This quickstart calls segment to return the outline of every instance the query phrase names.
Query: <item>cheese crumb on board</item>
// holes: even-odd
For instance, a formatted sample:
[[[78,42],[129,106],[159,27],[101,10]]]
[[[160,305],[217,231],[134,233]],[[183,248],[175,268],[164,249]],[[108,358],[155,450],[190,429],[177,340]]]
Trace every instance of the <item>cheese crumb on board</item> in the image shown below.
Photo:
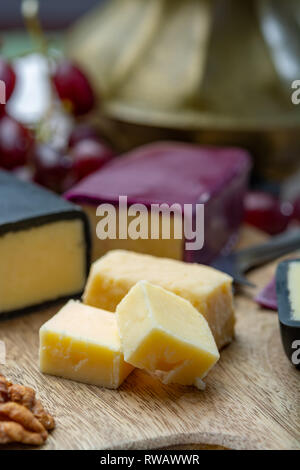
[[[140,281],[133,287],[117,307],[117,321],[125,360],[132,365],[156,375],[165,383],[176,383],[184,385],[194,385],[204,389],[202,380],[219,359],[219,353],[210,329],[206,320],[188,301],[158,286],[153,285],[146,281]]]
[[[124,361],[115,315],[110,312],[84,305],[77,301],[70,300],[58,313],[40,328],[40,370],[44,373],[59,376],[77,381],[114,389],[119,387],[133,369],[133,367]]]

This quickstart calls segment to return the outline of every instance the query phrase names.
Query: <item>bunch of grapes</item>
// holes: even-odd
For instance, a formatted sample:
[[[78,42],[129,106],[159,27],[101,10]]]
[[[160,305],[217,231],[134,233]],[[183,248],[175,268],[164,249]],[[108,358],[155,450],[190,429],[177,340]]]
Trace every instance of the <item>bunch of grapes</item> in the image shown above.
[[[32,143],[32,139],[30,131],[8,115],[6,113],[6,104],[0,104],[0,167],[10,170],[26,164],[28,160],[29,153]],[[10,99],[15,88],[16,80],[16,75],[11,65],[0,57],[0,80],[5,83],[5,94],[6,102]]]
[[[0,105],[0,168],[13,171],[23,176],[22,170],[28,168],[32,170],[25,175],[30,174],[30,179],[48,188],[60,193],[66,190],[79,181],[93,172],[99,169],[113,158],[115,154],[109,144],[99,136],[98,129],[87,123],[76,124],[67,139],[67,145],[62,150],[52,146],[50,142],[40,141],[37,135],[33,129],[29,129],[11,117],[6,110],[6,105]],[[54,92],[67,111],[76,119],[89,113],[94,109],[96,102],[93,90],[88,80],[80,68],[66,59],[56,64],[55,69],[51,77]],[[0,79],[6,84],[6,103],[10,99],[14,91],[16,83],[16,76],[12,65],[0,57]]]

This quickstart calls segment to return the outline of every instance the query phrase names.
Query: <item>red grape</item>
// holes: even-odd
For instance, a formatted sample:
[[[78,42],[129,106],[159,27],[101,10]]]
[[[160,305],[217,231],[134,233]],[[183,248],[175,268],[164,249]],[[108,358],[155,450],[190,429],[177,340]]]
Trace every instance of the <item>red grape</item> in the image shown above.
[[[29,152],[32,144],[32,137],[30,131],[11,117],[5,115],[0,120],[0,167],[8,169],[12,169],[16,167],[25,165],[28,159]]]
[[[95,104],[95,96],[88,80],[82,71],[75,65],[69,61],[65,60],[57,64],[57,66],[53,76],[53,81],[59,97],[63,101],[69,102],[72,106],[72,110],[75,115],[82,115],[92,110]]]
[[[70,157],[61,153],[53,148],[45,144],[41,144],[36,147],[33,158],[33,163],[35,167],[34,177],[34,181],[56,192],[60,193],[68,189],[66,186],[66,179],[72,166],[72,161]]]
[[[262,191],[252,191],[247,194],[245,198],[245,222],[254,226],[272,235],[279,233],[285,230],[291,220],[293,212],[292,204],[286,202],[282,202],[270,194]]]
[[[0,58],[0,80],[5,82],[6,87],[5,90],[5,95],[6,102],[8,101],[12,94],[14,90],[16,81],[16,76],[14,71],[10,64],[2,58]],[[4,104],[0,104],[0,116],[4,115],[5,106]]]
[[[93,139],[87,139],[81,141],[75,145],[73,149],[71,154],[73,159],[73,173],[75,181],[79,181],[90,174],[99,169],[108,162],[114,157],[114,153],[109,147],[98,141]]]
[[[90,139],[97,140],[101,141],[98,130],[93,126],[92,125],[83,123],[76,126],[72,131],[69,138],[69,147],[73,147],[78,143],[83,140]]]

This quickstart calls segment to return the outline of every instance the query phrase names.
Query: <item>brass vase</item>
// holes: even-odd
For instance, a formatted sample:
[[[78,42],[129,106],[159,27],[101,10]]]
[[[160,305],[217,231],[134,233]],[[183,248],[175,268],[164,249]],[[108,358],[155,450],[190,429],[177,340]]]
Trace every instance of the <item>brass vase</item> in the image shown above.
[[[179,139],[211,144],[239,145],[249,148],[255,156],[256,169],[266,177],[280,179],[295,170],[299,166],[300,132],[300,106],[295,106],[291,100],[291,82],[300,77],[300,3],[296,0],[285,2],[278,0],[109,0],[82,19],[71,30],[66,43],[67,53],[85,68],[101,98],[101,110],[98,115],[99,122],[122,151],[156,139]]]

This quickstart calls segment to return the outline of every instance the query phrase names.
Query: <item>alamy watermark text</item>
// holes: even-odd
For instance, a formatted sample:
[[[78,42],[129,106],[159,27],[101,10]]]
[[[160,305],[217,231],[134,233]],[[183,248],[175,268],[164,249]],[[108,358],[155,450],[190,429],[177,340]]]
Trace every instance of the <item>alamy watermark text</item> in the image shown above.
[[[96,233],[98,238],[102,240],[111,239],[128,239],[136,240],[140,239],[145,240],[150,239],[154,240],[163,239],[167,240],[172,238],[181,240],[185,239],[185,250],[199,250],[203,248],[204,242],[204,204],[175,204],[170,205],[166,204],[151,204],[149,208],[144,204],[139,203],[128,205],[127,200],[127,196],[119,196],[118,212],[117,207],[112,204],[106,203],[101,204],[97,207],[96,214],[100,219],[96,227]]]

